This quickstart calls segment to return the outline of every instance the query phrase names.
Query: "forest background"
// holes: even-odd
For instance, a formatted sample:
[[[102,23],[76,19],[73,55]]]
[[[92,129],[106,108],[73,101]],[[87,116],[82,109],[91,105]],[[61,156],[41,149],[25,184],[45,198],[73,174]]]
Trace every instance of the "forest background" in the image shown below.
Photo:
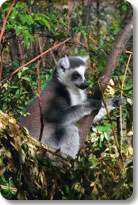
[[[113,46],[120,32],[132,17],[133,14],[131,5],[125,1],[119,0],[101,1],[103,0],[71,1],[36,1],[31,1],[16,1],[6,24],[5,30],[1,44],[1,55],[0,80],[3,81],[0,88],[0,108],[3,112],[15,117],[18,122],[21,115],[25,114],[25,108],[38,93],[37,65],[36,61],[25,66],[9,79],[4,79],[18,68],[50,48],[69,38],[69,40],[40,58],[41,61],[39,66],[41,90],[50,81],[53,68],[56,62],[64,55],[75,56],[80,56],[90,55],[87,78],[89,85],[87,93],[90,97],[93,93],[99,77],[105,68]],[[126,168],[120,162],[118,151],[115,141],[110,119],[106,117],[95,125],[92,129],[78,159],[74,160],[70,159],[72,165],[70,169],[66,169],[61,173],[57,167],[59,176],[55,177],[51,174],[50,178],[51,182],[46,180],[48,166],[51,170],[50,174],[55,171],[51,164],[43,162],[40,152],[33,166],[33,176],[29,185],[26,186],[26,179],[20,168],[13,163],[12,164],[13,156],[1,139],[0,152],[1,160],[0,162],[1,170],[0,174],[1,192],[4,197],[10,199],[112,199],[125,199],[131,196],[133,188],[133,169],[132,163],[133,150],[132,146],[133,126],[133,71],[132,50],[133,40],[131,37],[124,51],[120,58],[112,78],[114,83],[105,95],[106,97],[123,96],[127,98],[127,104],[113,111],[111,115],[118,138],[119,148]],[[7,1],[2,6],[0,12],[0,17],[1,27],[11,5],[11,1]],[[27,155],[29,152],[29,146],[26,142],[26,147],[20,146],[24,150],[26,162],[25,167],[30,159]],[[14,146],[15,151],[19,151],[18,146]],[[13,177],[16,173],[17,179]],[[66,180],[63,175],[68,176]],[[31,169],[32,165],[26,168]],[[28,176],[32,174],[28,171]],[[63,177],[63,182],[60,178]]]

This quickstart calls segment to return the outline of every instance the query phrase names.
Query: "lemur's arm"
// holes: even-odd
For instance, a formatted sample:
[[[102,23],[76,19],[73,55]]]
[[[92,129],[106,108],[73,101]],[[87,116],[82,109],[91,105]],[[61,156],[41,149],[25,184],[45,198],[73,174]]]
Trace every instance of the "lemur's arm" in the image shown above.
[[[94,120],[93,124],[100,120],[107,114],[103,104],[102,102],[102,108],[101,105],[101,101],[97,100],[93,100],[91,99],[86,102],[87,103],[71,106],[65,109],[61,109],[58,111],[53,109],[50,113],[51,114],[46,113],[44,119],[45,117],[46,121],[53,123],[66,124],[74,123],[80,120],[85,116],[90,114],[92,111],[101,109],[97,115]],[[118,106],[120,105],[118,104],[125,104],[126,102],[125,97],[121,98],[117,96],[118,97],[106,99],[106,103],[109,111],[110,112]]]
[[[109,112],[110,112],[120,105],[125,104],[126,104],[126,98],[124,97],[117,96],[113,98],[110,98],[106,99],[106,104]],[[107,113],[103,103],[102,102],[102,106],[99,112],[94,119],[93,124],[94,124],[98,121],[100,121],[106,114],[107,116]]]
[[[59,111],[53,110],[49,116],[47,114],[45,118],[48,122],[54,123],[65,124],[69,124],[74,123],[78,121],[84,117],[85,116],[89,114],[93,111],[95,110],[99,110],[101,107],[101,101],[97,100],[88,100],[86,103],[72,106],[65,109]]]

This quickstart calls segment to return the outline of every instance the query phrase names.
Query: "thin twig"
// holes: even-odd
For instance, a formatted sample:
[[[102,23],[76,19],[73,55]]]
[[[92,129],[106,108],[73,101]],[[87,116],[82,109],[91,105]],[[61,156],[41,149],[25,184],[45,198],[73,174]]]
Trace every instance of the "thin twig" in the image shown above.
[[[1,58],[0,71],[0,82],[2,78],[3,65],[4,53],[4,48],[3,46],[1,54]]]
[[[2,40],[5,29],[6,24],[9,16],[16,1],[17,0],[13,0],[13,1],[7,15],[4,20],[3,23],[3,25],[1,29],[0,36],[0,45],[2,42]],[[4,47],[2,48],[1,59],[0,74],[0,80],[1,82],[2,75],[3,63],[4,51]]]
[[[56,184],[54,183],[52,188],[51,197],[50,195],[50,200],[53,200],[54,195],[55,191]]]
[[[52,47],[45,51],[41,54],[31,60],[18,68],[5,78],[1,81],[0,80],[0,84],[1,84],[10,78],[16,73],[31,63],[39,59],[41,56],[46,54],[52,50],[53,50],[63,44],[71,39],[72,38],[69,38],[56,45]]]
[[[127,63],[125,71],[122,82],[121,91],[121,98],[123,94],[123,89],[126,77],[127,72],[131,58],[133,53],[131,51],[127,62]]]
[[[9,187],[4,185],[0,185],[0,188],[6,190],[17,192],[17,189],[12,187]]]
[[[7,15],[4,20],[3,24],[0,35],[0,42],[1,44],[2,40],[5,29],[6,24],[9,16],[16,1],[17,0],[13,0],[13,1]]]
[[[101,85],[98,80],[99,89],[100,89],[102,95],[102,99],[107,113],[108,117],[110,121],[113,133],[116,145],[119,155],[120,158],[123,166],[123,163],[124,165],[123,160],[120,150],[119,144],[117,138],[117,137],[113,123],[111,119],[111,116],[108,110],[104,96],[101,86]]]
[[[22,62],[23,60],[23,54],[21,45],[21,41],[19,39],[18,41],[18,45],[20,57],[20,61]]]
[[[70,6],[71,8],[70,2],[71,4],[70,0],[68,0],[68,33],[70,30]]]
[[[57,64],[57,61],[53,53],[53,51],[50,52],[54,60],[55,64]]]
[[[41,55],[43,53],[43,49],[41,43],[40,37],[41,38],[40,36],[38,39],[38,44],[40,52]],[[41,56],[42,62],[43,67],[45,67],[45,61],[44,56]]]
[[[42,106],[41,102],[40,89],[40,83],[39,72],[39,68],[40,60],[38,60],[37,65],[37,71],[38,85],[38,98],[40,113],[40,123],[41,125],[40,130],[39,141],[41,141],[43,133],[44,126],[43,117]]]
[[[123,135],[123,126],[122,111],[122,105],[120,105],[120,144],[121,148],[119,149],[121,149],[121,153],[122,153],[122,149]],[[126,77],[126,76],[128,69],[130,61],[132,56],[132,52],[128,52],[130,53],[129,56],[126,67],[122,82],[121,91],[121,98],[123,95],[123,90]]]

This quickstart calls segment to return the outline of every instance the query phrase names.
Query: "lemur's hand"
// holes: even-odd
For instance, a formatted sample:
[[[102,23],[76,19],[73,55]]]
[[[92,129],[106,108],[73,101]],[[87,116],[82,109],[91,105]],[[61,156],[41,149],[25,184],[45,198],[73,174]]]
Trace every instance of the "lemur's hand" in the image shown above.
[[[126,103],[126,98],[124,97],[117,96],[113,98],[112,103],[114,107],[117,107],[121,105],[125,105]]]
[[[89,101],[87,101],[92,110],[99,110],[101,107],[102,101],[101,100],[89,99],[87,100]]]

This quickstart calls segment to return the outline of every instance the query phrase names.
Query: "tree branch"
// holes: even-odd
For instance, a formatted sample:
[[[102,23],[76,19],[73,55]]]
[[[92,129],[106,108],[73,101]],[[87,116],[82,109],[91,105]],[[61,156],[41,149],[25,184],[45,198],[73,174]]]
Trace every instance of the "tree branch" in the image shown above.
[[[9,16],[11,13],[13,7],[16,1],[17,0],[13,0],[12,4],[11,5],[7,15],[4,20],[3,23],[0,34],[0,44],[1,44],[3,36],[5,29],[6,24]]]
[[[5,78],[4,79],[0,81],[0,85],[4,82],[8,80],[10,78],[16,73],[31,63],[35,62],[37,60],[42,56],[55,49],[66,42],[70,40],[72,38],[69,38],[52,47],[42,53],[28,62],[24,64],[18,68],[10,74]]]
[[[102,92],[104,92],[106,89],[108,83],[112,77],[113,74],[115,69],[117,66],[120,58],[122,54],[125,50],[126,45],[132,34],[133,28],[133,20],[131,19],[121,32],[120,32],[116,41],[113,47],[106,66],[100,78],[99,77],[99,81],[101,85]],[[80,144],[82,145],[84,142],[88,134],[95,116],[98,114],[98,111],[94,111],[89,115],[87,116],[81,121],[79,130],[80,138]],[[102,99],[102,95],[98,85],[97,84],[93,97],[93,99],[101,100]]]

